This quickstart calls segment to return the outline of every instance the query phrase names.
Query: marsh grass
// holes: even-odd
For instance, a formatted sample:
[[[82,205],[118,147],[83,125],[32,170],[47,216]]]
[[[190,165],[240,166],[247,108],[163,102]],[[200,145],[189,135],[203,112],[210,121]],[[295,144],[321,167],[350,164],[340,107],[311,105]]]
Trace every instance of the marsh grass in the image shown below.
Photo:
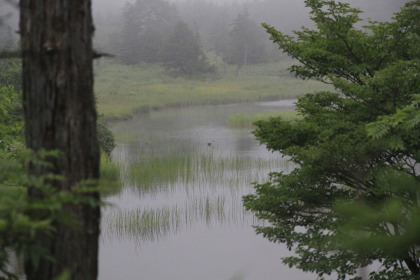
[[[109,232],[110,232],[119,237],[127,237],[145,240],[149,240],[153,241],[158,239],[170,232],[176,231],[180,225],[180,214],[177,208],[171,209],[164,208],[162,209],[148,209],[124,210],[114,211],[112,215],[108,216],[108,222]]]
[[[244,67],[240,77],[235,76],[235,69],[231,66],[227,66],[221,71],[221,79],[193,80],[170,76],[160,67],[156,65],[139,65],[133,66],[117,64],[109,61],[104,61],[95,66],[95,92],[97,100],[98,110],[104,120],[115,120],[131,118],[135,114],[141,114],[166,107],[174,107],[196,105],[223,104],[237,102],[266,101],[294,98],[299,95],[317,90],[326,89],[325,85],[315,81],[303,81],[290,76],[285,69],[290,66],[290,62],[285,62],[250,66]]]
[[[271,168],[277,167],[287,168],[288,161],[281,158],[274,157],[270,159],[255,158],[236,155],[217,155],[210,149],[206,151],[196,150],[186,153],[169,151],[161,155],[149,150],[140,156],[137,163],[131,165],[128,170],[130,185],[140,193],[147,193],[154,190],[161,191],[164,189],[170,190],[179,185],[194,185],[195,188],[224,185],[232,187],[239,186],[244,183],[249,184],[260,179],[260,172],[251,172],[249,171],[265,170]]]
[[[186,157],[180,154],[172,154],[174,155],[169,155],[153,157],[142,157],[142,160],[138,163],[131,165],[129,170],[130,182],[135,185],[135,186],[144,190],[150,190],[156,186],[160,186],[163,184],[174,184],[179,175],[187,170],[188,161]]]
[[[143,202],[141,207],[119,209],[110,211],[104,216],[103,224],[104,232],[108,238],[133,239],[139,241],[156,241],[170,234],[176,234],[179,230],[187,228],[199,222],[204,222],[208,227],[216,225],[222,226],[253,225],[258,223],[253,214],[246,211],[242,205],[241,196],[251,191],[253,182],[266,180],[267,170],[280,169],[286,170],[289,168],[288,161],[280,157],[256,158],[223,153],[219,153],[211,149],[197,150],[193,149],[189,152],[168,150],[164,152],[149,148],[144,150],[137,159],[138,162],[128,167],[128,181],[124,186],[129,188],[130,197],[135,196],[143,197],[144,201],[151,200],[146,206]],[[171,198],[176,195],[176,199]],[[166,199],[157,199],[163,197]]]
[[[255,128],[255,122],[262,120],[268,120],[272,118],[276,118],[280,117],[284,120],[288,121],[292,121],[301,118],[297,111],[286,111],[284,112],[266,113],[262,113],[250,115],[243,114],[235,115],[231,116],[227,121],[227,126],[231,128]]]
[[[227,214],[229,211],[226,201],[226,197],[222,196],[212,197],[208,196],[193,199],[181,206],[166,207],[151,209],[133,209],[135,210],[120,209],[107,215],[103,223],[107,228],[106,232],[109,238],[117,237],[118,238],[128,238],[143,241],[155,241],[170,234],[175,234],[181,229],[192,226],[196,221],[205,221],[208,226],[214,223],[221,224],[228,224],[231,226],[235,224],[242,223],[246,220],[251,224],[255,221],[252,215],[243,209],[234,213]],[[231,206],[237,208],[237,206]]]

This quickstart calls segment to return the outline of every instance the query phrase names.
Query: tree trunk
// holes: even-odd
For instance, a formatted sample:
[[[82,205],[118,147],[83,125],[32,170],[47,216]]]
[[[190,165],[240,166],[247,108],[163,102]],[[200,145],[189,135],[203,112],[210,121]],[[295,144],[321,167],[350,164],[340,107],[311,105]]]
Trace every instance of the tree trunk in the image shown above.
[[[93,57],[92,44],[93,27],[90,0],[20,0],[21,13],[20,26],[23,61],[23,101],[25,120],[25,134],[27,147],[37,151],[42,149],[61,151],[61,157],[48,159],[53,165],[49,171],[62,176],[63,180],[53,183],[53,187],[63,190],[68,190],[85,180],[99,178],[99,152],[96,133],[96,116],[93,87],[92,61]],[[64,271],[69,271],[71,279],[84,280],[92,280],[97,278],[97,264],[100,208],[79,204],[68,204],[64,210],[75,216],[79,224],[77,228],[67,226],[59,221],[54,222],[56,230],[52,236],[40,235],[37,242],[47,250],[55,259],[54,263],[42,257],[37,267],[28,261],[25,266],[27,280],[47,280],[55,278]],[[47,171],[31,164],[30,171],[41,175]],[[90,194],[98,200],[98,193]],[[35,195],[30,190],[29,195]]]
[[[243,66],[247,66],[248,60],[248,44],[249,43],[245,42],[245,46],[244,57]]]

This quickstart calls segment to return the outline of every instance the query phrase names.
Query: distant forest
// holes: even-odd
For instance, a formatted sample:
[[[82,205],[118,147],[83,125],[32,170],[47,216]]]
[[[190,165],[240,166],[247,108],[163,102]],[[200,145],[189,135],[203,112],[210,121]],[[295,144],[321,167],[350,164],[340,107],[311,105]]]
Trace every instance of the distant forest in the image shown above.
[[[117,62],[125,64],[154,63],[160,64],[175,75],[189,76],[213,74],[220,63],[235,65],[239,76],[242,66],[279,60],[282,54],[269,38],[260,23],[266,23],[287,34],[299,29],[303,26],[312,27],[304,1],[288,0],[250,0],[246,1],[172,0],[137,0],[125,1],[92,0],[95,29],[94,44],[96,50],[114,55]],[[355,0],[347,0],[352,6],[360,8],[364,11],[363,18],[381,21],[387,21],[407,0],[375,0],[371,1]],[[0,49],[8,49],[17,47],[18,41],[17,37],[18,24],[17,9],[8,5],[3,5],[0,14],[3,22],[0,26]]]
[[[140,62],[161,63],[167,55],[164,51],[170,43],[170,34],[174,33],[176,24],[180,21],[188,25],[188,30],[183,30],[185,36],[191,38],[184,44],[195,45],[195,50],[189,50],[195,53],[196,60],[202,60],[200,68],[209,70],[204,53],[212,52],[218,57],[222,57],[225,62],[238,65],[250,63],[258,63],[272,60],[279,54],[260,25],[264,22],[286,33],[290,33],[302,26],[311,27],[311,21],[308,17],[308,11],[305,7],[303,1],[289,0],[239,1],[225,1],[225,4],[217,3],[222,1],[195,0],[177,1],[155,0],[142,0],[123,2],[114,1],[110,6],[106,6],[106,0],[93,0],[93,8],[96,31],[94,40],[97,49],[117,55],[123,63],[131,64]],[[360,7],[365,13],[362,17],[380,21],[389,19],[406,0],[378,0],[374,1],[348,0],[355,7]],[[243,50],[238,50],[233,45],[235,40],[238,47],[242,45]],[[234,57],[238,52],[242,54],[240,58]]]
[[[272,57],[266,57],[272,52],[274,47],[260,24],[264,22],[269,24],[286,33],[290,33],[302,26],[311,27],[312,23],[308,16],[308,11],[304,5],[304,1],[290,0],[250,0],[238,1],[222,0],[218,1],[212,0],[161,0],[151,1],[141,0],[140,2],[160,3],[162,7],[166,7],[167,16],[172,17],[172,23],[178,20],[185,22],[196,36],[203,52],[215,52],[226,57],[227,53],[229,32],[233,29],[232,25],[240,14],[248,13],[249,19],[257,26],[257,30],[254,34],[255,38],[261,41],[265,46],[259,58],[253,59],[259,61],[272,60]],[[121,38],[127,18],[126,9],[127,5],[135,5],[136,0],[92,0],[94,21],[96,29],[94,40],[96,49],[114,54],[121,55],[120,51],[117,51],[118,45],[125,47]],[[406,0],[347,0],[352,6],[360,8],[364,11],[363,17],[381,21],[388,20]],[[0,13],[3,23],[0,27],[0,45],[2,49],[17,45],[18,11],[9,5],[3,3]],[[136,16],[147,18],[147,12]],[[155,37],[159,36],[156,32]]]
[[[223,24],[219,20],[231,24],[238,14],[247,9],[252,20],[259,24],[263,22],[267,23],[287,33],[300,28],[302,26],[310,27],[312,23],[308,16],[308,11],[305,7],[303,1],[292,0],[226,1],[226,4],[216,3],[224,1],[194,0],[185,0],[173,1],[166,1],[172,3],[176,7],[179,17],[184,21],[188,23],[191,28],[200,33],[202,44],[206,50],[211,49],[211,35],[217,25]],[[125,3],[134,3],[136,0],[126,1],[113,1],[111,6],[104,5],[107,0],[93,0],[93,7],[94,19],[97,30],[95,37],[97,43],[101,48],[108,49],[107,40],[110,33],[120,30],[123,23],[122,15]],[[408,2],[407,0],[373,0],[369,1],[361,0],[347,0],[352,6],[360,8],[364,11],[364,17],[379,21],[388,20],[395,11],[396,13],[402,4]]]

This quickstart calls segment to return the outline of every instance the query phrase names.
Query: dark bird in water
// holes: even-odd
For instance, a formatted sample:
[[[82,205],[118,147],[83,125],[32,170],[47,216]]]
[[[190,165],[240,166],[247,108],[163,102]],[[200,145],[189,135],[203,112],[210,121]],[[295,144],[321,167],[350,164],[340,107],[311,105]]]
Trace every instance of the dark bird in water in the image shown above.
[[[213,147],[214,145],[214,141],[210,142],[206,144],[210,147]]]

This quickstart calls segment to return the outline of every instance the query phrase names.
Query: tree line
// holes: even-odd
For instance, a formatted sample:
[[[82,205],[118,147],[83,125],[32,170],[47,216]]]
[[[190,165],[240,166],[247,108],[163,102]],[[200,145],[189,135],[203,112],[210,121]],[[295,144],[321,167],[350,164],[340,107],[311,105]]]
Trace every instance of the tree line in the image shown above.
[[[176,6],[164,0],[138,0],[134,3],[127,3],[122,9],[122,22],[119,29],[110,34],[108,44],[109,52],[114,53],[119,61],[125,64],[154,63],[160,64],[175,74],[190,76],[206,73],[212,73],[216,70],[214,63],[210,63],[206,53],[212,51],[226,63],[236,65],[239,70],[243,65],[267,62],[270,56],[263,39],[267,38],[263,30],[250,16],[246,8],[238,13],[235,18],[228,18],[222,8],[216,8],[220,15],[209,21],[209,31],[204,32],[197,25],[197,21],[189,22],[183,20]],[[209,6],[215,9],[217,6]],[[204,43],[202,37],[206,38]]]
[[[279,53],[274,45],[269,42],[269,37],[260,26],[260,22],[266,22],[282,30],[287,34],[292,34],[294,30],[303,26],[314,27],[308,16],[309,10],[302,2],[291,0],[276,1],[278,0],[248,1],[239,3],[219,4],[204,0],[192,0],[170,3],[166,0],[153,1],[139,0],[122,7],[120,14],[115,11],[104,14],[96,14],[95,19],[99,32],[96,42],[98,47],[117,56],[120,62],[127,64],[150,63],[158,63],[163,65],[174,74],[185,75],[185,72],[211,72],[216,70],[208,65],[220,66],[220,63],[236,65],[238,74],[243,64],[261,63],[279,60]],[[352,0],[352,4],[356,6],[362,6],[369,10],[369,16],[375,20],[383,20],[391,17],[391,11],[396,11],[398,6],[405,1],[383,0],[380,5],[359,0]],[[173,36],[184,38],[185,44],[179,46],[178,52],[190,53],[189,57],[190,63],[182,66],[182,70],[170,68],[176,63],[172,54],[165,53],[171,45],[169,37],[175,32],[179,34]],[[180,29],[175,30],[175,26],[178,21],[182,21],[188,24],[190,31],[196,35],[193,39],[185,33],[179,33]],[[187,44],[198,45],[200,49],[198,53],[188,49]],[[188,65],[197,65],[187,71]],[[142,22],[137,21],[141,18]]]

